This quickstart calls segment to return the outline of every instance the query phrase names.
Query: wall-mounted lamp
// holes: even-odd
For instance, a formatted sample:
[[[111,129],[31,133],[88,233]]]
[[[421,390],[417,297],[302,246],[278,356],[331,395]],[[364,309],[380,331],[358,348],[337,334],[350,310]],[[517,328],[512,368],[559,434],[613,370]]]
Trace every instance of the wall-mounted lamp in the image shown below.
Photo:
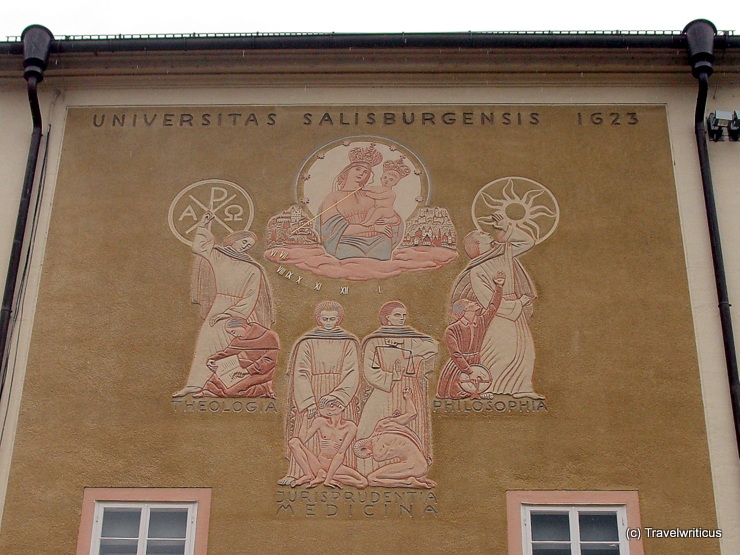
[[[710,140],[714,142],[724,141],[724,131],[726,128],[729,141],[737,142],[740,138],[740,111],[722,111],[718,110],[707,116],[707,129]]]

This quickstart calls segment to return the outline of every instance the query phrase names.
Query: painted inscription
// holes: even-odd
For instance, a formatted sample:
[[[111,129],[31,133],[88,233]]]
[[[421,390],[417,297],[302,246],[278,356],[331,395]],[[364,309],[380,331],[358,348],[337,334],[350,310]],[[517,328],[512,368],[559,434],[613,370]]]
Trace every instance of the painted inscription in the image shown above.
[[[457,237],[455,228],[446,209],[428,205],[431,192],[428,173],[422,162],[409,148],[381,137],[354,137],[333,142],[316,150],[303,165],[295,185],[296,203],[269,220],[267,228],[267,259],[282,264],[290,264],[319,276],[338,279],[365,280],[393,277],[407,271],[417,271],[438,268],[457,258]]]
[[[539,126],[544,116],[539,112],[514,111],[497,107],[490,107],[481,110],[467,111],[451,111],[447,108],[439,110],[367,111],[339,111],[307,112],[291,115],[268,112],[225,111],[209,110],[204,112],[186,111],[138,111],[93,113],[90,122],[94,128],[142,128],[146,129],[168,128],[177,129],[222,128],[269,129],[281,125],[294,125],[343,128],[355,126],[399,127],[418,126],[430,127],[473,126],[493,126],[505,129],[526,126]],[[619,125],[621,116],[629,126],[637,124],[637,113],[631,112],[625,114],[596,112],[590,114],[590,122],[599,125],[608,117],[612,125]],[[589,115],[579,113],[578,124],[582,123]]]
[[[523,398],[515,399],[508,395],[495,395],[490,399],[475,399],[471,397],[464,399],[434,399],[433,404],[433,414],[454,415],[467,415],[471,414],[488,415],[516,415],[542,413],[547,413],[549,410],[544,400]]]
[[[171,405],[174,412],[178,412],[194,414],[200,413],[221,414],[230,414],[228,413],[248,415],[271,414],[277,416],[279,412],[277,401],[270,399],[228,399],[224,398],[216,399],[194,399],[186,397],[170,399]]]
[[[369,488],[362,491],[327,489],[307,490],[283,489],[279,488],[275,494],[276,511],[275,515],[283,517],[312,517],[316,516],[334,518],[409,518],[438,517],[440,512],[439,502],[434,492],[429,490],[420,491],[410,490],[392,490]]]

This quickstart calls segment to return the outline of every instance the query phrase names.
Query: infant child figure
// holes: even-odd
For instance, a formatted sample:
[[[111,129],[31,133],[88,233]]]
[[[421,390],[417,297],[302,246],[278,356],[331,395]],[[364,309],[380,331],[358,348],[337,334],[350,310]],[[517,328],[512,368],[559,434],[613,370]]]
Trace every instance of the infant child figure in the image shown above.
[[[397,217],[394,209],[394,205],[396,198],[393,188],[399,181],[409,175],[411,170],[404,162],[403,156],[396,160],[392,160],[386,161],[383,165],[383,173],[381,177],[381,184],[378,186],[367,187],[363,189],[367,196],[375,201],[373,207],[367,214],[361,225],[366,226],[370,226],[381,220],[393,220]]]

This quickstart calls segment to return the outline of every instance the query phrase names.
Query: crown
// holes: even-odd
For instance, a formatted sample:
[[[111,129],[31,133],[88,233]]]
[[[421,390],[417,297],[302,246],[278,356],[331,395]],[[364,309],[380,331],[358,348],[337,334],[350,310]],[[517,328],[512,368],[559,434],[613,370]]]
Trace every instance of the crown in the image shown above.
[[[355,163],[369,166],[370,167],[378,165],[382,160],[382,154],[376,150],[374,142],[368,148],[356,147],[351,149],[348,156],[351,163]]]
[[[406,157],[402,156],[397,160],[390,160],[386,161],[383,165],[383,172],[393,171],[399,174],[400,178],[404,178],[410,174],[411,170],[404,162],[405,158]]]

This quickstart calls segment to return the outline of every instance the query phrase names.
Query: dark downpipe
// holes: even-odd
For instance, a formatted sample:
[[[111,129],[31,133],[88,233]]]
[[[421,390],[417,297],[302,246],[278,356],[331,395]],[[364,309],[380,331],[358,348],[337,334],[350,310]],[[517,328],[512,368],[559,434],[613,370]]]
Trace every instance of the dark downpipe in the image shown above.
[[[690,22],[683,31],[686,36],[690,62],[692,66],[692,74],[698,81],[699,86],[695,114],[695,131],[709,231],[725,356],[726,360],[737,445],[740,453],[740,383],[732,324],[729,299],[720,238],[720,234],[713,188],[704,117],[709,86],[709,78],[713,70],[713,43],[717,28],[709,21],[700,19]]]
[[[33,128],[23,186],[9,263],[0,318],[0,355],[2,359],[2,372],[0,378],[0,398],[3,394],[9,363],[6,353],[10,336],[10,325],[24,239],[42,135],[42,121],[37,92],[37,84],[43,80],[43,73],[47,66],[50,47],[53,36],[49,30],[39,25],[32,25],[24,30],[22,37],[24,52],[24,77],[27,81],[28,96],[32,116]]]

